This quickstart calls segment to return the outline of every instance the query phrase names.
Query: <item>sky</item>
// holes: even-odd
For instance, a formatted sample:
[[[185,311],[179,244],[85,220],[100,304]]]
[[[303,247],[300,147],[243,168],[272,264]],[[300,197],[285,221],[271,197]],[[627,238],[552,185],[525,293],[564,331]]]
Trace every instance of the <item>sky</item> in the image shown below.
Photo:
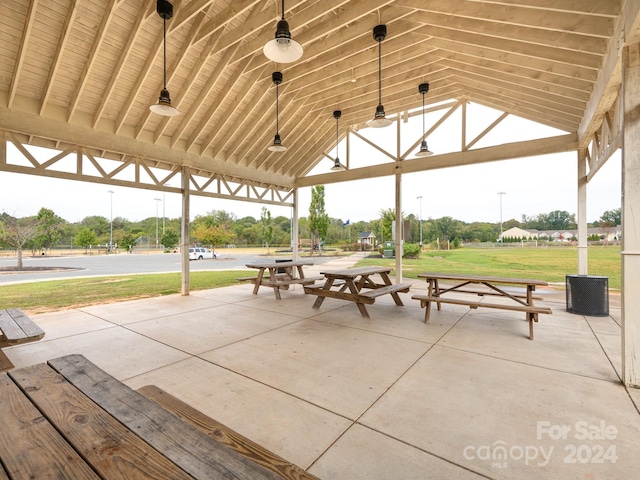
[[[413,214],[424,220],[448,216],[468,223],[477,222],[499,223],[559,210],[577,214],[577,153],[567,153],[500,161],[407,174],[402,176],[402,210],[405,215]],[[133,222],[152,217],[176,218],[181,216],[181,196],[176,194],[4,172],[0,172],[0,211],[18,217],[35,215],[44,206],[69,222],[77,222],[88,216],[97,215],[107,218],[123,217]],[[395,208],[395,177],[385,177],[325,185],[325,210],[330,217],[352,222],[379,219],[381,210]],[[621,160],[619,150],[597,173],[587,187],[587,221],[597,221],[604,212],[621,207]],[[291,208],[247,202],[192,196],[190,210],[192,218],[214,210],[224,210],[240,217],[251,216],[259,220],[262,207],[266,206],[273,216],[291,217]],[[514,117],[485,137],[478,147],[561,134],[563,133]],[[453,116],[428,137],[429,149],[437,153],[459,151],[459,134],[455,129],[459,124]],[[375,158],[370,146],[351,141],[350,166],[355,168],[382,161]],[[389,127],[385,129],[365,129],[359,133],[374,132],[377,143],[395,152],[396,128]],[[310,187],[299,190],[299,216],[307,216],[311,197]],[[494,111],[479,106],[480,121],[474,127],[478,133],[494,119]],[[333,162],[327,158],[310,173],[327,173]],[[422,126],[419,118],[409,120],[409,127],[420,133]],[[346,158],[346,143],[341,141],[338,152],[341,159]],[[7,149],[9,162],[17,152],[10,143]],[[408,145],[416,140],[412,132],[407,136]],[[435,113],[428,121],[435,121],[440,114]]]

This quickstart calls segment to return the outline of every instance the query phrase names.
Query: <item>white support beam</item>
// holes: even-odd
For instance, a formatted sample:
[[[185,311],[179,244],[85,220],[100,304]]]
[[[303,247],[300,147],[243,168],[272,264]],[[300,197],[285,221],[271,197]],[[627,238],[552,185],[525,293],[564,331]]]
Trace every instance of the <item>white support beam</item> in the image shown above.
[[[640,387],[640,297],[637,293],[637,287],[640,283],[640,222],[638,209],[640,208],[640,43],[625,47],[623,51],[623,83],[624,113],[624,131],[622,163],[623,167],[622,184],[622,299],[621,303],[622,323],[622,376],[625,385],[636,388]]]
[[[455,152],[416,159],[406,160],[400,163],[395,162],[363,168],[352,169],[341,172],[334,172],[300,178],[295,182],[295,187],[304,187],[377,177],[390,176],[400,173],[404,174],[451,167],[534,156],[573,151],[577,149],[577,134],[568,134],[559,136],[507,144],[462,152]]]

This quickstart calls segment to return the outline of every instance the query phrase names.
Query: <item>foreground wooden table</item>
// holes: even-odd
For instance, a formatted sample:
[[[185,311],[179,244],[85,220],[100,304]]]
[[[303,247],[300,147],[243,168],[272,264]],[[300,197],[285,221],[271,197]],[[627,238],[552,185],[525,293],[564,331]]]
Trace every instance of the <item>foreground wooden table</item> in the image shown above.
[[[446,303],[462,305],[466,305],[473,309],[480,307],[518,311],[525,313],[525,317],[529,324],[529,338],[533,341],[533,321],[538,322],[538,314],[552,314],[551,310],[546,307],[538,307],[534,305],[534,300],[541,298],[533,295],[536,287],[549,285],[546,281],[531,279],[524,279],[456,274],[449,274],[429,272],[428,273],[418,274],[418,278],[424,278],[428,283],[428,295],[415,295],[411,298],[421,301],[421,307],[426,307],[425,316],[425,324],[429,321],[431,303],[435,302],[439,311],[442,303]],[[477,300],[478,296],[482,297],[487,296],[510,300],[505,303],[491,303]],[[526,293],[522,294],[511,293],[503,286],[524,288]],[[451,293],[464,294],[455,298],[442,296]],[[440,286],[439,281],[447,281],[451,285],[445,288]],[[483,286],[489,288],[484,290],[476,288],[467,288],[470,286]]]
[[[318,296],[312,308],[319,309],[326,297],[355,302],[363,318],[370,318],[365,304],[373,304],[376,298],[385,294],[390,294],[397,305],[402,306],[403,304],[398,294],[400,292],[408,292],[411,284],[392,284],[389,274],[392,269],[385,267],[358,267],[347,269],[321,272],[325,278],[325,284],[305,286],[305,293]],[[379,276],[382,283],[375,280],[373,276]]]
[[[113,378],[80,355],[69,355],[38,365],[0,374],[0,478],[23,479],[139,479],[273,479],[290,478],[276,473],[215,440],[199,429],[183,421],[156,403]],[[292,478],[316,478],[303,473]]]
[[[237,279],[240,281],[249,281],[254,284],[253,294],[257,294],[261,285],[272,288],[277,299],[281,299],[280,290],[288,290],[289,286],[293,284],[298,284],[307,285],[323,279],[323,277],[305,277],[303,267],[315,265],[312,261],[307,261],[300,260],[296,261],[274,262],[265,263],[247,264],[246,267],[259,270],[257,277],[245,277]]]

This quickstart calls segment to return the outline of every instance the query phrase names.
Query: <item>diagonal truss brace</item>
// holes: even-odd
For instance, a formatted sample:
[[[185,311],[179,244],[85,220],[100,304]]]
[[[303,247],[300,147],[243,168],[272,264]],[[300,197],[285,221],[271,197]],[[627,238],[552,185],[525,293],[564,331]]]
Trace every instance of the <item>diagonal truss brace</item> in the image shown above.
[[[77,145],[69,146],[61,151],[56,151],[52,156],[43,159],[41,154],[36,155],[27,148],[28,143],[22,141],[19,133],[0,130],[0,171],[41,176],[46,177],[175,193],[182,193],[181,182],[181,166],[145,158],[123,155],[118,160],[101,158],[97,151]],[[294,188],[271,184],[261,183],[201,169],[193,169],[189,170],[189,187],[190,195],[244,201],[257,203],[292,207],[294,199]],[[8,144],[15,146],[15,152],[9,152]],[[68,161],[74,157],[75,161]]]

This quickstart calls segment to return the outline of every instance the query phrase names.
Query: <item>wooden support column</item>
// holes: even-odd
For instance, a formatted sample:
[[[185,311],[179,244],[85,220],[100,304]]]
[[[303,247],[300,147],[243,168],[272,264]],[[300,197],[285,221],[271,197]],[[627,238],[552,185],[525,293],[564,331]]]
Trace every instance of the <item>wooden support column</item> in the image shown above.
[[[181,238],[182,284],[181,291],[182,295],[189,295],[190,291],[190,276],[189,253],[189,244],[190,232],[189,228],[190,214],[190,171],[188,166],[182,166],[182,209],[181,232]]]
[[[578,193],[577,204],[578,247],[578,274],[585,275],[588,273],[588,247],[587,224],[587,162],[586,149],[578,149],[578,167],[577,172],[578,182],[577,195]]]
[[[624,383],[630,387],[640,387],[640,296],[637,291],[640,284],[640,44],[637,43],[623,47],[623,75],[622,90],[624,109],[624,116],[622,162],[622,320],[622,373]]]

